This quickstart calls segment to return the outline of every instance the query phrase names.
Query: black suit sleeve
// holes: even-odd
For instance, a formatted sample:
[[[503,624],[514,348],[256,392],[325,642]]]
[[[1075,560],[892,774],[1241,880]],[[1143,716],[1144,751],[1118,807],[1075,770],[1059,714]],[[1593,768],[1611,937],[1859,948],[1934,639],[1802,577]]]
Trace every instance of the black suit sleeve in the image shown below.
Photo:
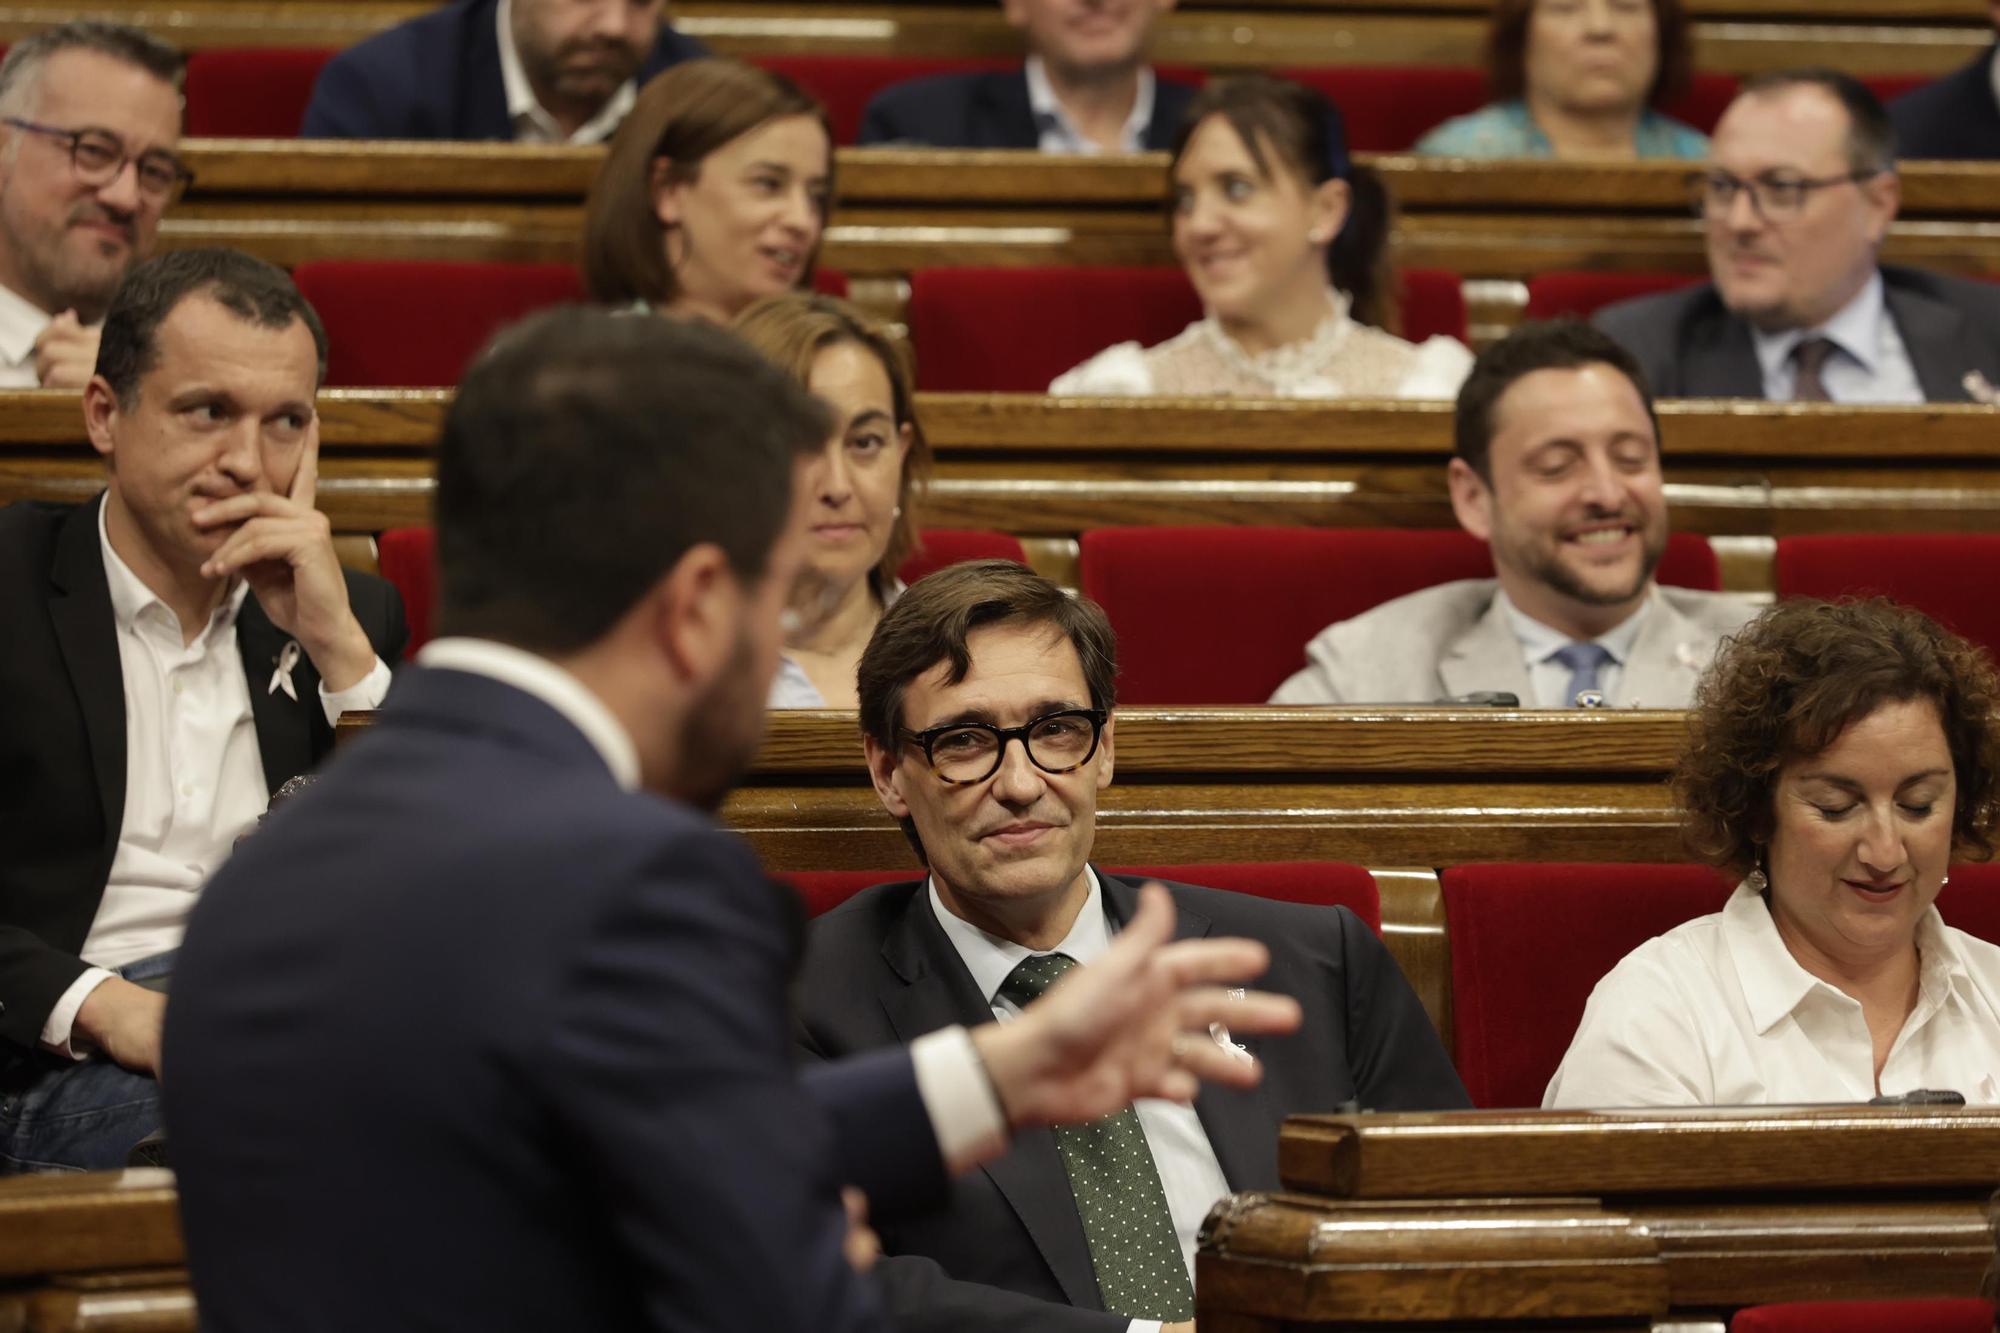
[[[858,130],[856,141],[857,146],[877,146],[909,141],[910,136],[904,132],[897,122],[891,96],[896,89],[892,88],[878,93],[867,102]]]
[[[886,1256],[878,1262],[874,1271],[895,1326],[902,1333],[1122,1333],[1132,1322],[1125,1316],[1081,1309],[990,1286],[953,1279],[937,1262],[922,1256]]]
[[[368,51],[358,46],[335,57],[323,67],[313,89],[300,129],[301,138],[372,139],[411,137],[413,131],[392,108],[381,104],[385,81],[375,76],[371,55],[379,59],[390,54],[378,47]]]
[[[62,995],[89,966],[79,957],[51,946],[31,930],[15,926],[0,926],[0,978],[4,978],[5,999],[0,1002],[0,1038],[27,1050],[39,1050],[42,1028]]]
[[[1423,1006],[1383,942],[1356,917],[1343,909],[1338,912],[1342,934],[1341,944],[1346,991],[1347,1048],[1358,1102],[1364,1110],[1445,1110],[1469,1108],[1470,1100]]]
[[[408,645],[409,633],[403,603],[395,586],[386,580],[349,571],[347,575],[350,607],[381,660],[393,669],[400,663]]]

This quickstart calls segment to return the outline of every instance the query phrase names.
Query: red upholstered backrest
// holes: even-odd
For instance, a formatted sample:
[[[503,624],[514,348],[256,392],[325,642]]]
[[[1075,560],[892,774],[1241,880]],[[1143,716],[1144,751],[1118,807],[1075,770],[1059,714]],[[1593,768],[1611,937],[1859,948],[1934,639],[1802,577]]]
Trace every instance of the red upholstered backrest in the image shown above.
[[[1961,863],[1950,867],[1949,881],[1940,892],[1935,904],[1947,924],[1989,943],[2000,944],[2000,863]]]
[[[908,323],[916,355],[919,388],[935,391],[1041,392],[1058,375],[1112,344],[1134,339],[1147,346],[1169,338],[1200,317],[1200,303],[1182,271],[1176,268],[1078,268],[959,268],[918,270],[912,274]]]
[[[1120,701],[1129,704],[1250,704],[1262,702],[1304,662],[1304,644],[1322,629],[1403,594],[1457,579],[1492,576],[1488,546],[1460,530],[1336,529],[1212,526],[1112,528],[1087,532],[1081,537],[1080,581],[1083,592],[1104,607],[1119,637]],[[1674,534],[1658,574],[1662,582],[1712,589],[1720,585],[1716,559],[1706,540],[1694,534]],[[1229,645],[1226,653],[1201,649],[1217,643]]]
[[[1929,1300],[1804,1302],[1747,1307],[1736,1312],[1729,1323],[1730,1333],[1994,1333],[1995,1303],[1976,1299],[1933,1299]]]
[[[490,336],[504,326],[540,308],[584,299],[580,276],[572,265],[547,263],[530,264],[411,261],[315,261],[299,265],[292,276],[322,318],[329,338],[328,387],[431,387],[456,385],[466,365]]]
[[[192,137],[294,138],[298,135],[315,81],[324,65],[336,54],[335,48],[240,48],[196,51],[189,56],[185,77],[185,135]]]
[[[378,566],[381,575],[396,588],[402,599],[409,635],[405,656],[412,657],[431,638],[437,583],[434,529],[428,526],[386,529],[377,538]]]
[[[1462,282],[1458,274],[1447,270],[1423,269],[1405,269],[1400,274],[1402,309],[1402,336],[1413,342],[1420,342],[1432,336],[1447,336],[1463,342],[1468,341],[1467,314]]]
[[[924,529],[920,533],[919,548],[904,561],[898,572],[904,584],[913,584],[926,575],[947,566],[972,560],[1003,559],[1026,565],[1027,559],[1020,540],[1011,534],[988,530],[962,529]]]
[[[1171,864],[1101,867],[1108,872],[1125,876],[1170,880],[1249,894],[1258,897],[1328,906],[1346,906],[1379,934],[1381,920],[1379,895],[1372,875],[1364,868],[1350,864],[1327,862]],[[877,884],[915,878],[926,873],[920,869],[907,870],[794,872],[780,876],[799,891],[811,916],[835,907],[864,888]]]
[[[1629,299],[1675,289],[1706,280],[1703,274],[1552,271],[1529,278],[1526,314],[1529,319],[1547,319],[1568,315],[1587,320],[1603,307]]]
[[[836,145],[854,145],[867,103],[881,90],[904,81],[940,74],[1005,69],[1020,66],[1019,58],[970,59],[947,57],[909,57],[854,55],[774,55],[755,58],[755,65],[788,77],[825,106]]]
[[[1419,66],[1321,66],[1280,70],[1281,76],[1317,89],[1340,109],[1350,152],[1404,152],[1424,134],[1447,119],[1477,110],[1489,100],[1486,72],[1474,67]]]
[[[1537,1106],[1574,1035],[1591,989],[1617,962],[1639,944],[1683,922],[1721,909],[1730,887],[1715,871],[1699,866],[1553,864],[1475,864],[1446,868],[1441,878],[1450,947],[1455,1062],[1475,1106],[1492,1109]]]
[[[1923,74],[1873,74],[1856,76],[1877,98],[1885,103],[1934,81],[1935,76]]]
[[[1688,91],[1664,106],[1662,112],[1705,133],[1711,133],[1720,117],[1737,94],[1740,84],[1739,78],[1729,74],[1710,72],[1694,74]],[[1696,164],[1690,162],[1689,167],[1692,171]]]
[[[1777,544],[1774,571],[1777,595],[1830,598],[1879,594],[1920,609],[1957,633],[2000,655],[2000,553],[2000,534],[1876,534],[1780,538]]]

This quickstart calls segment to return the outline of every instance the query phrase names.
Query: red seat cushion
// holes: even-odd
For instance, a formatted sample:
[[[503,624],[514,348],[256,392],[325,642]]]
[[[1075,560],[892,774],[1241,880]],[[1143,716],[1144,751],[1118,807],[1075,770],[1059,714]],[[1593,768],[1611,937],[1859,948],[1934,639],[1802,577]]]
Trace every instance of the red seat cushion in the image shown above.
[[[1625,300],[1672,290],[1706,280],[1703,274],[1553,271],[1529,278],[1526,317],[1537,320],[1569,316],[1587,320],[1601,308]]]
[[[1748,1307],[1736,1312],[1730,1323],[1731,1333],[1954,1333],[1994,1333],[1995,1308],[1992,1301],[1969,1299],[1934,1299],[1930,1300],[1805,1302]]]
[[[789,78],[824,105],[836,145],[854,145],[866,106],[877,93],[894,84],[939,74],[1019,68],[1020,59],[1000,57],[985,59],[851,55],[774,55],[755,58],[756,65]]]
[[[1986,942],[2000,944],[2000,862],[1958,864],[1951,867],[1948,882],[1941,891],[1935,904],[1947,924]]]
[[[1323,66],[1286,69],[1280,75],[1318,90],[1339,108],[1351,152],[1405,152],[1430,129],[1449,119],[1477,110],[1488,101],[1487,76],[1481,68],[1425,66]]]
[[[1259,704],[1304,663],[1304,645],[1323,628],[1407,593],[1457,579],[1492,576],[1489,547],[1460,530],[1334,529],[1212,526],[1119,528],[1086,532],[1080,542],[1080,580],[1083,592],[1103,606],[1120,638],[1120,700],[1128,704]],[[1716,559],[1707,541],[1695,534],[1673,534],[1659,572],[1661,582],[1710,589],[1720,586]],[[1229,645],[1227,652],[1193,650],[1216,643]]]
[[[1446,270],[1406,269],[1400,273],[1402,312],[1402,336],[1415,343],[1433,336],[1447,336],[1463,342],[1468,341],[1467,314],[1462,282],[1458,274]]]
[[[469,361],[498,329],[538,309],[584,299],[580,276],[571,265],[405,261],[315,261],[299,265],[292,274],[302,294],[314,305],[326,327],[329,343],[328,386],[435,387],[455,385]]]
[[[1327,862],[1172,864],[1101,867],[1108,872],[1125,876],[1172,880],[1284,901],[1348,907],[1378,934],[1381,922],[1379,893],[1372,875],[1364,868],[1350,864]],[[798,889],[811,916],[827,911],[871,885],[922,877],[924,870],[794,872],[780,877]]]
[[[950,565],[974,560],[1003,559],[1026,565],[1027,559],[1020,540],[1011,534],[987,530],[961,529],[923,529],[920,534],[920,546],[902,564],[898,574],[904,583],[913,584],[928,574]]]
[[[1809,596],[1829,599],[1880,594],[1924,611],[1949,629],[2000,655],[2000,600],[1993,592],[2000,579],[2000,534],[1869,534],[1781,538],[1777,543],[1774,572],[1778,596]]]
[[[1736,77],[1726,73],[1702,72],[1694,75],[1687,91],[1661,108],[1664,114],[1681,121],[1706,134],[1712,133],[1717,122],[1739,91],[1741,81]],[[1692,171],[1696,164],[1689,162]]]
[[[299,134],[314,85],[323,66],[336,54],[335,48],[241,48],[196,51],[189,56],[185,77],[185,133],[191,137],[295,138]]]
[[[411,657],[430,640],[437,585],[434,529],[428,526],[387,529],[377,539],[378,565],[381,575],[397,589],[403,603],[409,634],[405,656]]]
[[[1471,865],[1446,868],[1441,877],[1450,948],[1455,1062],[1475,1106],[1491,1109],[1539,1106],[1547,1086],[1575,1034],[1591,989],[1616,963],[1639,944],[1686,921],[1720,910],[1731,888],[1717,872],[1698,866],[1551,864]]]

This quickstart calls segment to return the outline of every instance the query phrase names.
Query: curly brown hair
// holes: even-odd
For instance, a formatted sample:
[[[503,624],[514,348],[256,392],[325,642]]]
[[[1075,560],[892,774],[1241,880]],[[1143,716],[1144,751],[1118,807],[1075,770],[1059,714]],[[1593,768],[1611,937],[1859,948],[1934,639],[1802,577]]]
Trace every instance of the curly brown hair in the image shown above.
[[[1917,611],[1882,598],[1836,602],[1800,598],[1779,602],[1728,640],[1698,688],[1687,738],[1672,781],[1684,813],[1683,836],[1690,851],[1709,863],[1742,875],[1758,867],[1774,826],[1777,773],[1786,762],[1824,752],[1850,726],[1886,703],[1925,699],[1936,704],[1955,771],[1954,851],[1967,860],[1993,857],[2000,775],[2000,683],[1989,655]]]

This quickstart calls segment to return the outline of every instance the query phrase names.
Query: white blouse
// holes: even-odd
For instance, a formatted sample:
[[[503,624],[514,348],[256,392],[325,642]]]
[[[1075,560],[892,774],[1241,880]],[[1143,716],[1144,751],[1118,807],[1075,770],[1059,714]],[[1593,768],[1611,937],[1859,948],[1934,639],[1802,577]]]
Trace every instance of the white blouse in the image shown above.
[[[1785,946],[1761,894],[1740,885],[1721,912],[1688,922],[1632,950],[1595,988],[1571,1046],[1545,1094],[1544,1106],[1570,1108],[1864,1102],[1876,1095],[1872,1042],[1859,1001],[1805,971]],[[1915,937],[1920,959],[1919,998],[1882,1067],[1880,1093],[1893,1096],[1918,1089],[1958,1091],[1969,1104],[2000,1104],[2000,948],[1945,925],[1934,906],[1918,920]]]
[[[1226,396],[1307,399],[1370,398],[1453,398],[1472,365],[1474,355],[1455,339],[1435,335],[1418,345],[1350,319],[1346,294],[1330,292],[1330,312],[1308,338],[1261,353],[1247,352],[1209,315],[1169,340],[1149,349],[1131,341],[1114,345],[1055,379],[1048,392],[1055,396]]]

